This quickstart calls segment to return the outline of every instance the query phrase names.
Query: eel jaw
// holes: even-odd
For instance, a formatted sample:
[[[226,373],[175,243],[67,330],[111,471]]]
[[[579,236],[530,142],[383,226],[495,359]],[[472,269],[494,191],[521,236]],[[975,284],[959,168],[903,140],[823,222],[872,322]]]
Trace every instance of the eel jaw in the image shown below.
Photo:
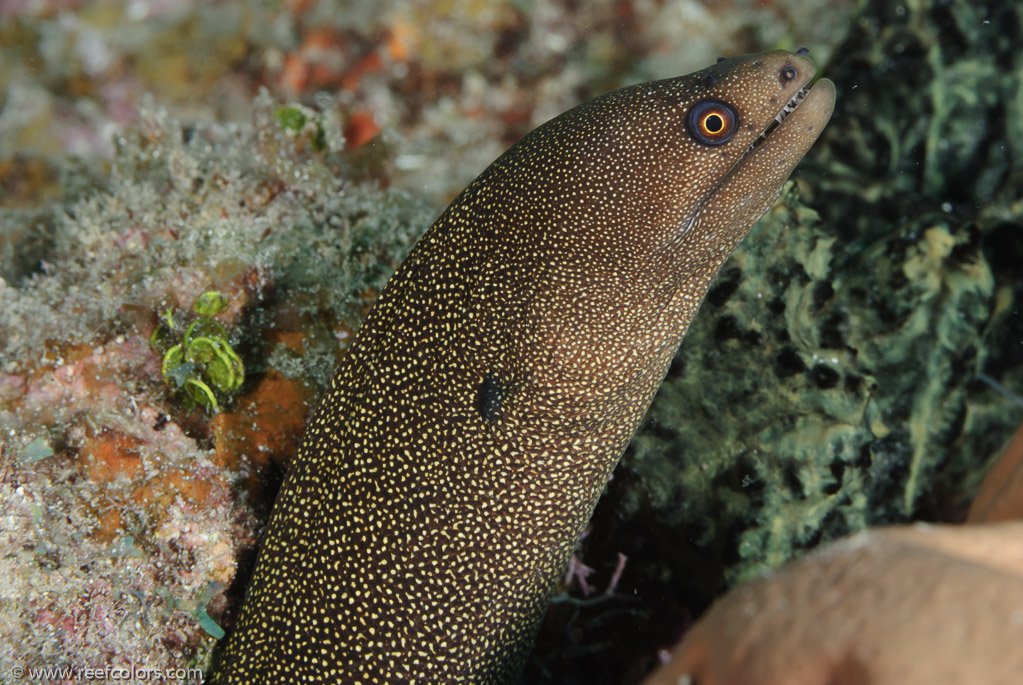
[[[743,158],[747,156],[757,147],[769,137],[799,105],[810,91],[809,84],[800,89],[786,104],[778,113],[775,118],[755,140],[750,145],[743,155]]]
[[[835,86],[829,79],[822,78],[815,81],[812,86],[808,83],[798,90],[795,94],[777,113],[762,132],[744,152],[732,168],[728,176],[736,173],[759,157],[772,158],[788,167],[787,176],[816,140],[831,116],[835,99]]]

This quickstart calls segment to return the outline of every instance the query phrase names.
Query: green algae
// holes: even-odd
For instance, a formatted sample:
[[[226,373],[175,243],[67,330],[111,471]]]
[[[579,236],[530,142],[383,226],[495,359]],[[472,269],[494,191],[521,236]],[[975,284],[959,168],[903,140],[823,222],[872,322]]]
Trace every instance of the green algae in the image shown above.
[[[307,139],[313,151],[323,151],[327,146],[327,135],[324,126],[324,114],[317,113],[309,108],[298,105],[285,107],[275,110],[275,118],[283,130],[294,137]]]
[[[956,245],[946,224],[913,221],[865,255],[855,268],[838,274],[832,267],[841,246],[823,230],[817,215],[788,194],[727,267],[689,333],[625,465],[640,475],[642,485],[626,499],[627,511],[651,506],[668,525],[682,526],[697,545],[729,547],[735,556],[727,573],[732,583],[776,566],[808,547],[864,527],[921,517],[920,499],[930,494],[939,478],[960,478],[981,467],[998,444],[969,426],[969,378],[981,368],[983,337],[993,302],[994,281],[981,254],[951,256]],[[972,494],[963,487],[945,505],[951,512]],[[961,440],[988,447],[961,456]]]
[[[222,639],[226,634],[223,628],[209,615],[208,610],[209,602],[216,596],[222,592],[225,588],[217,583],[209,583],[202,591],[194,604],[194,608],[192,614],[202,629],[211,637],[218,640]]]
[[[275,110],[275,117],[282,128],[289,131],[296,132],[303,128],[308,120],[308,116],[297,107],[288,107]]]
[[[26,445],[18,455],[17,460],[25,464],[30,464],[54,456],[54,451],[45,438],[36,438]]]
[[[1018,76],[1023,60],[1012,37],[1023,27],[1023,8],[998,3],[916,2],[898,6],[865,1],[853,32],[824,71],[840,90],[835,117],[795,177],[814,210],[789,192],[724,266],[624,462],[624,477],[612,489],[620,512],[636,524],[657,527],[661,539],[685,539],[710,560],[692,564],[720,568],[722,586],[757,575],[820,543],[865,527],[914,520],[960,520],[987,466],[1020,419],[1018,410],[985,377],[1017,396],[1023,386],[1017,307],[1023,295],[1017,267],[1023,257],[1019,144],[1023,107]]]
[[[230,343],[228,330],[213,318],[228,309],[228,302],[225,295],[217,291],[205,291],[196,300],[192,309],[199,316],[184,329],[171,310],[165,311],[149,339],[150,347],[162,354],[161,373],[165,380],[174,385],[184,396],[188,407],[196,405],[215,411],[219,411],[218,395],[229,396],[239,391],[245,379],[244,364]]]
[[[202,317],[212,318],[228,309],[228,302],[227,298],[224,294],[217,291],[206,291],[197,298],[193,306],[193,311],[198,315]]]

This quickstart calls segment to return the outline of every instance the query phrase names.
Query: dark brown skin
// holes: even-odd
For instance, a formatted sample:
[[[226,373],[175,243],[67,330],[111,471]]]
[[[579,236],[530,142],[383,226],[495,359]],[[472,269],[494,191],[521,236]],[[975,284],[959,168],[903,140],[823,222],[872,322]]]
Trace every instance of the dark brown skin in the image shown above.
[[[553,589],[612,471],[663,378],[678,345],[720,265],[779,194],[782,184],[828,122],[835,96],[831,82],[821,81],[786,120],[747,154],[750,146],[815,73],[804,56],[778,51],[731,59],[689,76],[625,88],[581,105],[534,130],[485,170],[436,221],[393,276],[353,342],[311,422],[278,499],[240,619],[214,675],[214,682],[515,682]],[[709,99],[735,108],[731,124],[713,103],[702,117],[687,117],[693,106]]]

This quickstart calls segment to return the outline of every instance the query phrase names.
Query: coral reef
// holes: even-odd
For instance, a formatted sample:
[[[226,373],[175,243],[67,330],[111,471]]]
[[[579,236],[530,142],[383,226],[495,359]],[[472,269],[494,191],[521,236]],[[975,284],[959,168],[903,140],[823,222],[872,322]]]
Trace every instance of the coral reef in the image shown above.
[[[206,665],[219,626],[230,624],[280,472],[301,432],[305,415],[392,267],[445,202],[520,134],[582,99],[628,82],[688,72],[722,55],[806,44],[840,89],[835,118],[779,205],[726,265],[602,504],[581,553],[600,589],[619,571],[613,595],[559,602],[552,610],[528,675],[534,682],[638,682],[699,611],[725,587],[843,533],[878,523],[962,517],[987,464],[1020,419],[1007,395],[1023,395],[1023,321],[1018,314],[1021,213],[1020,7],[998,2],[858,3],[812,0],[773,2],[486,3],[469,0],[341,6],[327,1],[113,4],[42,1],[0,4],[0,80],[9,84],[0,101],[0,503],[3,512],[0,665]],[[147,344],[166,309],[186,311],[209,289],[225,293],[228,310],[216,316],[246,369],[236,398],[221,397],[216,416],[184,407],[161,377],[161,356]]]
[[[366,293],[378,290],[426,218],[419,205],[398,192],[345,182],[338,175],[344,149],[339,121],[323,116],[323,151],[306,151],[295,131],[282,129],[266,96],[255,103],[253,125],[184,125],[151,106],[142,110],[139,124],[117,139],[118,154],[107,187],[66,205],[42,269],[15,285],[0,281],[0,452],[3,466],[0,493],[5,518],[0,573],[6,579],[0,646],[2,667],[205,666],[228,607],[232,607],[256,542],[257,525],[270,503],[257,504],[258,519],[245,493],[266,493],[263,465],[292,451],[313,394],[304,387],[322,386],[364,308]],[[210,422],[201,409],[183,402],[163,379],[175,373],[169,358],[212,385],[241,391],[242,397],[198,404],[223,411]],[[167,325],[167,312],[196,308],[192,324]],[[246,358],[244,383],[234,360],[234,347]]]

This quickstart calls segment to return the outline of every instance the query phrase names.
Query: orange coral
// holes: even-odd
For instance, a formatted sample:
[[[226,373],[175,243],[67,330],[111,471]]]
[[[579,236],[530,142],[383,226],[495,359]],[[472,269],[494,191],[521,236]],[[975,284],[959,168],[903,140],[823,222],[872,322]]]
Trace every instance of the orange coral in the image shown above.
[[[416,26],[399,16],[394,21],[388,36],[386,44],[387,52],[391,59],[397,62],[406,62],[417,49],[421,34]]]
[[[343,131],[346,142],[349,147],[354,148],[360,147],[374,138],[378,135],[381,129],[376,123],[371,113],[365,110],[360,110],[351,114],[345,124]]]
[[[235,412],[218,414],[211,423],[215,444],[215,459],[221,464],[235,466],[238,459],[245,455],[255,463],[264,464],[271,460],[283,460],[289,458],[297,449],[313,393],[302,383],[290,380],[272,369],[263,378],[255,390],[237,401]]]
[[[100,483],[108,483],[119,477],[133,478],[139,474],[142,468],[142,460],[137,449],[144,443],[137,438],[114,430],[105,430],[97,434],[86,437],[82,444],[79,460],[83,472],[90,480]]]
[[[133,500],[142,505],[148,505],[163,509],[169,507],[178,496],[194,503],[204,503],[213,491],[213,481],[203,478],[198,478],[196,474],[187,472],[181,469],[172,468],[151,479],[133,492]]]

